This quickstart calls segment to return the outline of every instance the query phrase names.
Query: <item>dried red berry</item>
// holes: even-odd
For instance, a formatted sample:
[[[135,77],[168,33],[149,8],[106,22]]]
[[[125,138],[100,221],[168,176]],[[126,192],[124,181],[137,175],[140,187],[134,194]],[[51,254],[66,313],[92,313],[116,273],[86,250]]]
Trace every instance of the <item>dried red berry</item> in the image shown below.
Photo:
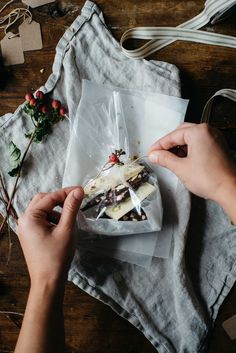
[[[60,109],[61,105],[60,101],[56,100],[52,100],[51,105],[53,109]]]
[[[44,93],[42,91],[38,90],[36,93],[36,97],[40,100],[43,100],[44,96]]]
[[[40,111],[43,113],[47,113],[47,109],[46,105],[42,105],[44,106],[41,106]]]
[[[32,98],[29,103],[31,107],[32,106],[36,106],[37,102],[35,98]]]
[[[119,160],[118,156],[114,153],[112,153],[109,157],[109,161],[113,163],[118,163],[119,161]]]
[[[66,108],[62,106],[63,107],[61,107],[59,112],[60,116],[65,116],[67,113],[67,109]]]
[[[26,93],[25,98],[26,101],[30,102],[30,99],[31,101],[34,97],[32,93]]]

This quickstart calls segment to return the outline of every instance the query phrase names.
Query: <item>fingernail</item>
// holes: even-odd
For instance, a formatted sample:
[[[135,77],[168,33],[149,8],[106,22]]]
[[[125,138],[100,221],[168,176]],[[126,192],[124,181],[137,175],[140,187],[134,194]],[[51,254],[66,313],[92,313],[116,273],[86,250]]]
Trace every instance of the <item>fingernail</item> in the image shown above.
[[[158,156],[158,152],[151,152],[148,157],[151,162],[153,163],[157,162]]]
[[[78,200],[82,200],[81,199],[83,196],[83,189],[81,188],[76,188],[73,192],[73,197]]]

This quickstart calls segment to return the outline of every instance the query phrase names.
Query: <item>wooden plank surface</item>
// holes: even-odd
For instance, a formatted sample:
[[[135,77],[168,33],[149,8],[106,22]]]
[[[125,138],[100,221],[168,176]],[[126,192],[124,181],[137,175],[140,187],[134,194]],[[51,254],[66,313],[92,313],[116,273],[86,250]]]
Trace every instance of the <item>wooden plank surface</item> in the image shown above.
[[[71,284],[67,284],[64,306],[68,353],[109,353],[155,352],[155,350],[142,334],[121,318],[116,315],[111,309],[92,298]],[[80,0],[61,1],[33,10],[34,19],[42,24],[43,41],[44,45],[43,50],[25,53],[25,64],[4,69],[0,68],[0,115],[14,111],[23,100],[24,93],[32,89],[36,89],[45,82],[50,73],[55,53],[55,46],[66,29],[78,15],[83,4]],[[158,59],[176,64],[181,69],[183,86],[183,96],[191,99],[187,115],[187,121],[198,121],[205,102],[216,90],[227,87],[236,89],[236,50],[182,42],[177,42],[153,55],[150,59]],[[125,30],[133,26],[177,25],[199,13],[203,6],[203,1],[151,0],[126,0],[114,1],[100,0],[96,2],[104,12],[107,25],[118,40]],[[16,235],[12,234],[13,246],[10,264],[6,266],[6,261],[8,245],[8,235],[6,227],[0,238],[0,311],[14,311],[23,313],[25,306],[29,284],[27,271],[19,244]],[[206,353],[231,353],[236,351],[235,346],[226,335],[221,326],[222,321],[233,315],[236,307],[236,289],[235,286],[221,308],[214,330],[211,335],[209,347]],[[0,353],[8,353],[13,352],[19,329],[21,318],[15,315],[6,316],[0,314]],[[235,130],[227,128],[236,125],[235,120],[236,105],[219,99],[214,112],[214,123],[226,129],[228,141],[235,147]],[[235,16],[214,26],[207,26],[207,30],[236,36]],[[22,3],[16,1],[8,9],[13,9]],[[0,8],[6,3],[0,0]],[[0,32],[0,40],[4,33]],[[39,71],[44,68],[43,74]],[[4,77],[6,81],[4,86]]]

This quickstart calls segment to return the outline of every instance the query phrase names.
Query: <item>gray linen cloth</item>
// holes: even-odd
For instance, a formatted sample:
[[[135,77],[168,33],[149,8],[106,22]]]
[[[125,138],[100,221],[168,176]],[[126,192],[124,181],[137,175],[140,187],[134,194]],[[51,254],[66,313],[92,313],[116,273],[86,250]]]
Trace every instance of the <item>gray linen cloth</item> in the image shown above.
[[[110,306],[120,315],[128,320],[141,331],[160,353],[195,353],[204,351],[207,335],[217,315],[219,307],[235,282],[236,274],[235,260],[236,246],[236,230],[224,214],[221,208],[212,202],[194,197],[191,204],[191,196],[180,182],[176,194],[175,229],[171,253],[168,259],[153,258],[152,266],[148,270],[138,266],[97,255],[91,252],[84,253],[78,249],[69,274],[69,279],[88,293]],[[67,104],[70,118],[74,116],[80,99],[81,91],[81,78],[90,79],[100,84],[104,83],[125,88],[142,90],[180,96],[179,72],[175,66],[163,62],[129,59],[123,55],[118,44],[106,27],[101,11],[94,3],[87,1],[80,14],[58,43],[52,73],[42,90],[46,92],[52,91],[52,96]],[[19,213],[23,212],[33,195],[38,191],[48,191],[60,188],[64,169],[64,158],[69,137],[69,122],[65,121],[56,126],[51,136],[43,144],[33,145],[27,160],[29,168],[21,180],[15,200],[15,207]],[[1,127],[0,152],[1,157],[0,169],[6,172],[9,168],[7,145],[11,139],[23,149],[26,143],[22,135],[29,122],[20,105],[14,114],[7,114],[1,118],[1,124],[6,123]],[[5,176],[8,188],[11,189],[14,180]],[[4,205],[0,202],[0,211],[4,214]],[[16,228],[12,220],[11,225]]]

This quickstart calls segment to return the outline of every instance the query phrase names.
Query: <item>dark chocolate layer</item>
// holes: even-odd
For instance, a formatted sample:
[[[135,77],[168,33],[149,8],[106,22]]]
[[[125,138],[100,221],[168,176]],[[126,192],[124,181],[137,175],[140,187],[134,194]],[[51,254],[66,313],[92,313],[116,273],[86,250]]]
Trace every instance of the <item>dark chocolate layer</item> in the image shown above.
[[[115,205],[120,203],[122,202],[129,197],[130,197],[130,193],[129,190],[130,188],[134,190],[139,189],[140,185],[147,181],[149,174],[147,170],[143,169],[140,173],[133,177],[132,177],[126,181],[130,186],[130,187],[121,184],[117,185],[114,189],[109,189],[107,192],[98,194],[98,195],[91,200],[80,210],[85,211],[88,209],[97,205],[99,205],[99,208],[98,213],[103,208],[111,205]]]

